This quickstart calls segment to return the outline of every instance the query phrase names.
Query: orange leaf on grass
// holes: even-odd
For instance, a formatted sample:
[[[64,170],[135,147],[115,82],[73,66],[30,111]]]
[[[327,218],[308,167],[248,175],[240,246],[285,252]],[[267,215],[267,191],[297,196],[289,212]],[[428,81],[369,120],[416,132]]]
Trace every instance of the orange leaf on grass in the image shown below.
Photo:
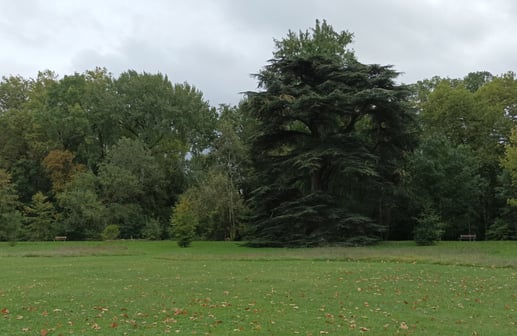
[[[4,307],[0,312],[4,315],[5,315],[9,314],[9,310],[8,309]]]
[[[40,332],[40,336],[47,336],[48,332],[49,331],[45,329],[41,329]]]

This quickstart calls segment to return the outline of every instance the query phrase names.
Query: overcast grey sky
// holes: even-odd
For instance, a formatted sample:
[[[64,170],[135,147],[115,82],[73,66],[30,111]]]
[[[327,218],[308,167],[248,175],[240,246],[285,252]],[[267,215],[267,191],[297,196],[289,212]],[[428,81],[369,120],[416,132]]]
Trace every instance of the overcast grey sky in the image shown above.
[[[159,72],[166,74],[172,82],[188,82],[201,90],[213,106],[223,103],[237,104],[241,97],[239,92],[256,89],[256,81],[250,75],[266,65],[274,48],[273,38],[282,39],[290,29],[296,31],[313,27],[316,19],[326,19],[337,31],[348,30],[356,35],[352,47],[362,63],[393,64],[396,70],[405,73],[400,78],[401,82],[410,83],[437,75],[444,77],[463,77],[467,72],[485,70],[497,74],[517,70],[517,1],[507,0],[213,0],[0,0],[0,76],[21,75],[27,78],[36,76],[38,71],[49,69],[62,76],[103,66],[115,75],[129,69],[154,73]]]

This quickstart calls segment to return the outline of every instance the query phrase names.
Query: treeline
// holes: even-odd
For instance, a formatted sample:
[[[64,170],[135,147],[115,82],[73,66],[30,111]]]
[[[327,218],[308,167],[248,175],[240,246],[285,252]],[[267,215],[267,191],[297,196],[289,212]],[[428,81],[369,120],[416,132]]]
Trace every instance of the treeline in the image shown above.
[[[517,233],[516,191],[517,171],[517,132],[512,133],[517,123],[517,78],[510,72],[497,77],[487,72],[473,72],[460,79],[434,78],[409,85],[397,84],[398,73],[390,66],[361,64],[348,46],[353,34],[335,31],[324,21],[313,28],[277,41],[272,60],[257,74],[259,91],[246,93],[239,106],[210,106],[198,89],[186,83],[174,84],[164,75],[127,71],[115,77],[104,68],[60,77],[47,70],[35,78],[3,77],[0,86],[0,240],[48,240],[63,235],[75,240],[114,238],[180,239],[186,245],[193,239],[220,240],[247,240],[256,245],[309,246],[344,243],[363,244],[382,239],[414,239],[423,244],[442,239],[457,239],[460,234],[476,234],[479,239],[512,239]]]
[[[187,84],[173,84],[163,75],[128,71],[115,78],[103,68],[81,74],[73,74],[59,79],[51,72],[41,72],[35,80],[16,77],[3,78],[0,87],[0,144],[0,165],[2,170],[0,206],[2,210],[2,235],[4,239],[14,235],[27,239],[45,240],[57,235],[66,235],[71,239],[98,239],[104,228],[109,224],[119,226],[121,238],[167,238],[171,208],[189,185],[197,181],[198,171],[204,169],[203,160],[215,155],[214,141],[225,135],[217,130],[231,108],[221,107],[219,113],[204,100],[201,92]]]

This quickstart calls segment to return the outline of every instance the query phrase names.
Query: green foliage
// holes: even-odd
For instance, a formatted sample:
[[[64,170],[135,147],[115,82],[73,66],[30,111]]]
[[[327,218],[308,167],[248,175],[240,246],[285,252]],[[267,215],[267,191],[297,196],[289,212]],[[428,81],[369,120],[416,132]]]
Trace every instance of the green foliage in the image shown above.
[[[509,72],[499,76],[493,76],[487,72],[474,72],[461,79],[441,79],[434,82],[434,86],[427,93],[427,99],[422,99],[420,104],[422,127],[424,131],[424,138],[435,137],[437,133],[445,135],[454,146],[465,145],[470,147],[479,164],[479,173],[486,184],[482,192],[478,212],[479,218],[476,222],[481,238],[495,219],[511,212],[505,200],[498,198],[499,190],[506,187],[500,184],[502,172],[502,168],[499,163],[504,155],[505,146],[510,143],[510,134],[515,122],[516,111],[517,83],[514,73]]]
[[[210,108],[208,104],[203,99],[202,93],[187,83],[174,85],[163,74],[139,74],[133,70],[121,74],[119,78],[114,82],[120,98],[119,108],[120,120],[125,135],[129,137],[136,137],[149,148],[166,152],[173,151],[180,151],[183,158],[187,151],[202,152],[208,145],[213,133],[213,125],[216,117],[215,110]]]
[[[114,224],[110,224],[105,227],[101,235],[102,239],[105,240],[114,240],[118,238],[120,234],[120,230],[119,226]]]
[[[483,192],[486,188],[486,181],[479,174],[479,161],[473,154],[469,147],[461,145],[455,146],[443,136],[436,135],[432,138],[424,139],[409,159],[408,170],[408,181],[413,206],[420,211],[430,206],[444,222],[444,238],[455,239],[460,234],[467,232],[478,232],[482,227],[480,220],[481,201]]]
[[[86,84],[84,75],[76,73],[72,75],[67,75],[50,87],[48,88],[44,103],[41,109],[36,112],[35,119],[42,127],[51,143],[57,148],[76,153],[90,132],[86,107],[83,102]]]
[[[346,47],[352,37],[346,32],[336,33],[330,25],[317,23],[315,29],[298,35],[291,33],[283,40],[277,43],[275,57],[257,76],[264,91],[249,93],[248,109],[258,121],[257,133],[253,140],[251,152],[258,185],[252,197],[253,212],[252,223],[257,239],[282,245],[316,245],[347,240],[357,236],[364,236],[374,239],[379,239],[382,228],[375,220],[368,219],[379,209],[378,201],[364,194],[363,190],[369,190],[371,196],[380,193],[381,184],[390,195],[389,186],[398,183],[392,177],[395,173],[396,163],[411,143],[407,127],[411,117],[405,103],[408,92],[405,87],[395,85],[396,72],[389,66],[365,65],[358,62]]]
[[[20,239],[22,231],[22,223],[23,217],[17,208],[20,206],[17,194],[13,185],[11,182],[11,176],[4,170],[0,168],[0,240],[6,240],[12,243],[13,245]]]
[[[50,197],[61,218],[51,229],[64,235],[67,231],[75,239],[99,237],[106,222],[120,225],[121,237],[141,237],[147,218],[156,218],[162,224],[169,220],[170,207],[187,187],[188,158],[203,156],[213,144],[217,116],[216,109],[210,106],[200,91],[187,83],[172,84],[166,76],[129,71],[115,77],[105,69],[98,68],[82,73],[75,73],[61,78],[49,71],[39,73],[36,79],[24,79],[20,77],[1,78],[0,87],[0,168],[9,172],[20,200],[27,207],[31,206],[32,196],[39,192]],[[75,176],[86,171],[94,175],[95,184],[92,188],[70,190],[69,184],[73,183]],[[34,233],[30,229],[28,239],[42,239],[46,237]],[[81,198],[89,205],[81,209]],[[107,218],[97,215],[103,211]],[[162,238],[167,235],[162,227]]]
[[[11,168],[12,181],[15,186],[21,202],[28,204],[32,201],[32,196],[41,191],[49,192],[52,188],[52,182],[48,176],[47,172],[43,166],[37,160],[20,158]]]
[[[479,138],[475,132],[481,127],[480,112],[480,107],[475,100],[474,94],[461,85],[457,86],[452,85],[449,81],[444,80],[440,82],[430,95],[428,100],[423,107],[422,116],[425,127],[424,129],[429,135],[437,133],[444,134],[455,144],[471,144]]]
[[[316,20],[315,27],[305,31],[300,31],[297,35],[295,32],[289,31],[286,38],[279,40],[275,40],[276,50],[272,53],[276,59],[296,57],[307,57],[322,56],[327,58],[334,59],[338,62],[345,62],[353,57],[353,52],[348,47],[353,38],[353,34],[346,31],[337,32],[324,20],[320,24],[320,20]]]
[[[12,76],[8,77],[2,76],[2,80],[0,82],[0,114],[2,114],[6,111],[12,109],[18,109],[22,108],[24,104],[28,101],[29,97],[31,91],[32,81],[27,80],[20,76]]]
[[[199,224],[195,227],[199,236],[205,239],[212,240],[222,240],[226,239],[235,240],[238,235],[242,234],[243,227],[242,218],[247,210],[242,197],[231,178],[227,173],[212,167],[198,183],[187,190],[183,195],[188,198],[191,211],[194,212]]]
[[[119,226],[120,230],[120,238],[126,239],[141,238],[144,225],[146,222],[146,216],[143,209],[139,204],[133,203],[127,203],[123,204],[119,203],[107,203],[104,212],[104,222],[109,223],[113,223]]]
[[[160,220],[154,219],[156,218],[152,218],[147,220],[145,225],[142,231],[142,235],[145,239],[154,240],[160,240],[162,237],[162,227],[159,221]]]
[[[170,184],[166,178],[167,171],[161,164],[158,158],[138,139],[122,138],[112,147],[99,167],[98,176],[100,189],[99,198],[108,207],[107,217],[108,222],[121,226],[121,236],[125,238],[136,237],[141,237],[146,217],[155,216],[164,223],[169,219],[170,204],[174,201],[175,192],[167,188]]]
[[[434,245],[437,241],[441,240],[443,232],[443,225],[442,221],[440,217],[435,210],[427,206],[420,214],[416,219],[416,225],[414,231],[414,239],[417,244],[422,246],[429,245]]]
[[[173,209],[171,219],[172,233],[173,237],[177,239],[177,244],[181,247],[188,247],[191,243],[194,238],[195,234],[195,230],[198,225],[198,219],[196,214],[193,209],[190,201],[185,197],[181,197],[179,201]]]
[[[511,177],[514,184],[517,182],[517,128],[513,128],[510,138],[510,142],[505,148],[505,155],[501,162],[501,163],[505,170],[509,172]]]
[[[54,231],[55,229],[54,224],[57,219],[57,214],[54,206],[43,193],[39,192],[33,196],[31,205],[25,207],[25,211],[27,226],[27,231],[28,239],[31,240],[41,241],[50,240],[55,236]]]
[[[102,229],[105,225],[105,207],[100,201],[96,192],[97,184],[97,178],[91,173],[82,173],[75,176],[71,182],[67,184],[64,191],[57,195],[58,203],[62,210],[62,219],[64,226],[64,233],[72,239],[80,240],[85,239],[92,240],[99,239]]]
[[[19,205],[18,196],[14,187],[11,180],[11,175],[6,171],[0,168],[0,213],[7,213],[16,210]]]
[[[486,235],[488,240],[508,240],[510,237],[510,226],[508,222],[500,218],[497,218],[488,229]]]
[[[204,239],[253,239],[259,243],[284,246],[308,246],[328,244],[363,244],[381,239],[410,239],[415,220],[429,204],[445,224],[444,239],[456,239],[458,234],[474,231],[480,238],[502,239],[515,237],[517,231],[515,135],[511,134],[517,119],[517,78],[512,71],[497,76],[485,71],[472,72],[461,78],[432,77],[409,86],[396,84],[398,73],[390,66],[360,64],[349,46],[354,35],[347,31],[336,32],[324,19],[305,31],[289,31],[286,37],[276,41],[272,59],[257,75],[260,92],[249,92],[240,106],[211,106],[200,91],[188,83],[174,84],[165,75],[128,71],[116,76],[101,68],[59,77],[51,71],[39,72],[36,78],[2,77],[0,81],[0,148],[2,239],[11,231],[16,239],[45,240],[64,233],[72,239],[99,239],[107,223],[119,226],[121,238],[168,239],[171,206],[183,195],[190,201],[190,211],[196,215],[195,236]]]
[[[102,68],[96,68],[96,69],[84,72],[84,78],[85,82],[83,96],[81,104],[88,113],[85,114],[89,125],[88,133],[81,145],[78,149],[78,153],[81,158],[91,169],[95,169],[102,161],[106,155],[110,147],[114,145],[121,136],[121,131],[119,123],[120,116],[117,112],[117,108],[120,104],[120,98],[116,91],[112,75]]]
[[[10,212],[4,213],[0,213],[0,240],[4,240],[9,242],[12,247],[19,241],[22,236],[22,230],[23,216],[19,211],[15,210]]]
[[[244,227],[243,219],[248,210],[244,200],[244,191],[249,182],[250,174],[250,161],[248,154],[247,137],[251,134],[252,121],[243,109],[229,106],[221,106],[219,110],[220,116],[217,123],[217,135],[212,144],[212,150],[205,155],[196,157],[190,164],[191,171],[189,176],[192,181],[191,186],[183,193],[191,202],[192,208],[199,220],[199,224],[196,228],[197,236],[203,239],[214,240],[234,240],[242,238]]]

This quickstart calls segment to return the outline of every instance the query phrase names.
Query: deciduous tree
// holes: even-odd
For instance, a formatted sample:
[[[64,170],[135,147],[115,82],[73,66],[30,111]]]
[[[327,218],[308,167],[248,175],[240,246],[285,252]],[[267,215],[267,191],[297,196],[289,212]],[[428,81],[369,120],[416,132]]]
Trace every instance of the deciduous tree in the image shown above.
[[[482,198],[487,182],[479,173],[480,162],[471,149],[465,145],[454,145],[445,137],[438,134],[431,138],[424,139],[421,144],[410,157],[408,171],[412,199],[418,213],[417,217],[424,221],[430,218],[432,214],[438,216],[443,224],[444,238],[449,239],[456,239],[460,234],[467,233],[478,234],[484,230],[482,215]]]

